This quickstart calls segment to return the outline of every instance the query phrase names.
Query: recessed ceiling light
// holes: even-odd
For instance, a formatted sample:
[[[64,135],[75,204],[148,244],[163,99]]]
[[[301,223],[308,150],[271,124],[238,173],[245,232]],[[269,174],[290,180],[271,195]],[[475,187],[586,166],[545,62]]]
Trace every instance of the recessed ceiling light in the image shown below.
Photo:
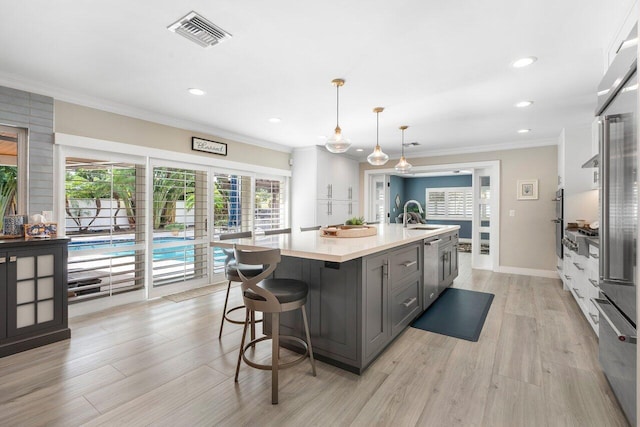
[[[365,150],[361,148],[357,148],[355,151],[359,152],[363,152]]]
[[[513,68],[520,68],[528,66],[534,63],[537,59],[537,58],[532,56],[530,57],[521,58],[512,63]]]
[[[517,132],[522,134],[527,133],[528,133],[532,130],[530,129],[519,129]]]
[[[533,101],[521,101],[517,103],[516,102],[515,107],[522,108],[530,106],[533,104]]]
[[[276,117],[271,117],[273,118],[269,118],[269,122],[272,123],[280,123],[281,121],[281,119]]]
[[[200,89],[196,88],[189,88],[188,90],[192,95],[201,96],[206,94],[206,92]]]

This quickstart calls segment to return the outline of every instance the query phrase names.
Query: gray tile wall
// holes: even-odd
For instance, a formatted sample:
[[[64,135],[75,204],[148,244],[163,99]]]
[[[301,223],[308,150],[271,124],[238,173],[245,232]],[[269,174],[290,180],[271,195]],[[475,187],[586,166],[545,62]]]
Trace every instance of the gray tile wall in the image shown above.
[[[53,98],[0,86],[0,124],[28,128],[29,156],[29,210],[26,214],[39,213],[45,210],[53,210],[53,141],[54,107]]]

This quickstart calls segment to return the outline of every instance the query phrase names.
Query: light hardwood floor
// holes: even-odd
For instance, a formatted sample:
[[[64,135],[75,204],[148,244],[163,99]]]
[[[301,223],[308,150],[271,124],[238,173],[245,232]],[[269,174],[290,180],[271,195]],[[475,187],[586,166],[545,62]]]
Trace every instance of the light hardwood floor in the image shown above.
[[[154,425],[177,426],[250,425],[332,426],[336,425],[453,426],[618,426],[628,425],[599,367],[597,357],[597,339],[570,295],[562,291],[559,280],[502,274],[470,270],[468,254],[461,254],[461,273],[453,286],[496,294],[479,341],[475,343],[408,328],[361,377],[317,361],[318,375],[312,378],[308,362],[280,372],[280,405],[270,405],[270,373],[242,366],[238,385],[233,380],[241,327],[227,324],[222,340],[217,339],[224,294],[220,292],[176,303],[163,299],[121,307],[105,313],[71,319],[72,339],[0,359],[0,426],[75,425]],[[255,350],[255,359],[268,360],[269,348],[265,345]],[[231,291],[234,304],[240,301],[239,290]]]

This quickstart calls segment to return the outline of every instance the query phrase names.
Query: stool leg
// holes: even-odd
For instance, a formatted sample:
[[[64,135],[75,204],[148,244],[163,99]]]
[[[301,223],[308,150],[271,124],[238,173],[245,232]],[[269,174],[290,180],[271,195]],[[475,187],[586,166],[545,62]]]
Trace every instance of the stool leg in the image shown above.
[[[306,310],[304,305],[301,306],[301,307],[304,325],[306,335],[307,343],[312,370],[313,376],[316,376],[315,360],[314,359],[313,353],[310,336],[309,328],[307,319]]]
[[[238,359],[235,376],[235,382],[238,382],[239,371],[243,353],[245,340],[246,338],[246,334],[249,321],[249,309],[246,310],[245,322],[244,324],[242,337],[240,345]]]
[[[227,307],[230,290],[231,281],[229,281],[226,293],[223,311],[222,317],[219,334],[219,338],[220,340],[222,334],[224,322],[225,320]]]
[[[272,404],[278,404],[278,381],[279,349],[279,312],[272,313],[272,382]]]
[[[252,310],[251,313],[251,317],[250,319],[251,323],[251,327],[250,334],[251,340],[254,340],[256,337],[255,318],[255,311]]]

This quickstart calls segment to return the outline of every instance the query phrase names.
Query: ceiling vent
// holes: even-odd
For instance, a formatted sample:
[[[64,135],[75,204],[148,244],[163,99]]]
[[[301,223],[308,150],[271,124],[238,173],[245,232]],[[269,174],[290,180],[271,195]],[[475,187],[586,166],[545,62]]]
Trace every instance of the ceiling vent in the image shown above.
[[[193,11],[188,14],[168,27],[169,30],[183,36],[196,43],[202,47],[207,48],[215,45],[221,41],[231,38],[232,36],[227,32],[200,15]]]

